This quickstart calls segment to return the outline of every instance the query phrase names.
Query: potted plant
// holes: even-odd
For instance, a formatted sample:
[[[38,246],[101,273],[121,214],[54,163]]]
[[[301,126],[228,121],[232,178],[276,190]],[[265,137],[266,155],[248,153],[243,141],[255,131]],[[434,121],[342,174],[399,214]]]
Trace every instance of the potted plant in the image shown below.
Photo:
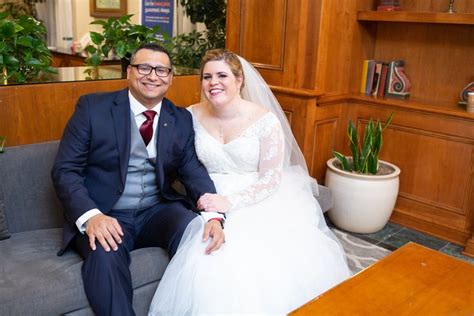
[[[338,227],[350,232],[361,233],[373,233],[383,228],[387,223],[394,208],[398,193],[400,168],[388,162],[379,160],[379,154],[383,144],[382,137],[383,132],[391,122],[393,116],[393,112],[387,119],[383,127],[379,119],[375,124],[371,118],[365,129],[362,143],[359,142],[356,128],[353,122],[349,122],[348,135],[352,156],[348,157],[334,150],[334,157],[327,161],[327,168],[325,183],[330,189],[334,198],[334,206],[328,213],[330,220]]]
[[[199,69],[201,60],[207,50],[217,48],[225,48],[225,42],[226,12],[227,6],[225,0],[180,0],[180,3],[185,13],[190,19],[192,23],[204,23],[206,27],[205,31],[199,32],[195,30],[186,34],[180,34],[172,38],[171,43],[167,44],[168,51],[172,52],[173,64],[181,67]]]
[[[171,43],[164,46],[170,51],[173,61],[173,65],[177,66],[190,68],[195,69],[199,69],[202,58],[204,54],[209,48],[208,41],[204,37],[202,33],[195,30],[191,32],[186,34],[182,34],[172,38]]]
[[[146,42],[158,42],[157,34],[160,29],[158,25],[152,28],[143,25],[133,24],[129,21],[133,15],[125,15],[118,18],[113,17],[106,20],[97,20],[90,23],[97,24],[102,26],[102,33],[94,32],[90,32],[91,40],[93,44],[85,47],[85,51],[89,53],[89,57],[84,61],[87,65],[95,67],[99,65],[104,58],[110,58],[112,54],[122,60],[122,70],[125,70],[129,63],[132,52],[142,44]]]
[[[24,15],[14,18],[7,12],[0,12],[0,81],[5,84],[8,82],[21,83],[38,79],[42,73],[56,73],[56,70],[50,66],[52,55],[47,46],[45,40],[47,32],[45,27],[42,23],[31,16]]]

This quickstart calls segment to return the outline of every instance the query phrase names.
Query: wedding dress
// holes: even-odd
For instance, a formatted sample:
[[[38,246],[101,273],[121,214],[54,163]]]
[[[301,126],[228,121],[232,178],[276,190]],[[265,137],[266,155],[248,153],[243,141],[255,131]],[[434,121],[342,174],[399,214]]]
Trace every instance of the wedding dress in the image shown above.
[[[224,144],[215,139],[195,117],[192,109],[196,151],[199,159],[207,169],[216,187],[217,193],[227,196],[233,207],[226,213],[225,242],[218,250],[206,256],[205,250],[209,242],[202,242],[204,222],[199,216],[188,225],[176,253],[169,264],[156,292],[150,307],[150,315],[283,315],[293,310],[347,278],[350,274],[342,247],[327,226],[320,207],[313,195],[317,190],[317,185],[308,173],[303,156],[297,144],[282,108],[258,71],[244,59],[240,58],[246,83],[241,92],[243,98],[265,107],[270,111],[258,118],[238,137]]]
[[[159,285],[150,309],[150,315],[244,315],[283,315],[293,310],[342,281],[350,275],[341,246],[331,234],[326,225],[320,225],[324,220],[319,206],[312,194],[310,179],[299,166],[283,166],[284,144],[280,122],[273,113],[268,112],[251,125],[237,138],[223,145],[212,137],[193,115],[196,151],[199,159],[205,166],[215,184],[218,193],[230,197],[233,208],[226,214],[225,235],[226,241],[220,249],[209,255],[204,254],[207,243],[202,242],[202,220],[199,216],[188,227],[177,252],[171,261]]]

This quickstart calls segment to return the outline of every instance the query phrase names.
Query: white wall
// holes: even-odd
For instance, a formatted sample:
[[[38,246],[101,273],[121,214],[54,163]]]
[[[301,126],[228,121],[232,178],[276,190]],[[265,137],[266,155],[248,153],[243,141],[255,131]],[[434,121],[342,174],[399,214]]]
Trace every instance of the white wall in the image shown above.
[[[91,22],[98,19],[90,16],[90,9],[88,0],[73,0],[73,9],[74,31],[74,40],[77,41],[83,36],[91,31],[101,32],[101,25],[90,25]],[[137,24],[139,23],[140,7],[140,0],[127,0],[127,14],[134,14],[131,20],[132,23]]]

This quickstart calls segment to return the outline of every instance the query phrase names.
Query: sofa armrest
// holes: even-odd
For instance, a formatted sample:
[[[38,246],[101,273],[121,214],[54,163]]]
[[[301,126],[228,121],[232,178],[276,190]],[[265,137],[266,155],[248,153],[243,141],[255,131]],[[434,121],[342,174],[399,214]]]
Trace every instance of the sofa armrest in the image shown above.
[[[329,188],[323,185],[318,184],[318,187],[319,193],[316,197],[316,194],[315,197],[320,205],[323,213],[324,213],[333,207],[333,197],[331,192]]]

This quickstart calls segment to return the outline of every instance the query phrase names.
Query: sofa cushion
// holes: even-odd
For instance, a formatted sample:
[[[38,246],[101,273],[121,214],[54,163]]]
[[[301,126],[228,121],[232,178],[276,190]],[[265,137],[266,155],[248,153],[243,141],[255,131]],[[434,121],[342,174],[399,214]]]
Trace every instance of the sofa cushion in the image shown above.
[[[33,313],[37,315],[57,315],[78,310],[87,309],[89,305],[84,292],[81,274],[82,259],[73,251],[69,251],[59,258],[56,254],[61,245],[62,229],[46,229],[12,234],[11,238],[0,242],[0,315],[28,315]],[[168,263],[168,256],[165,251],[159,248],[143,248],[131,252],[132,263],[130,268],[132,275],[133,288],[136,289],[160,280]]]
[[[14,146],[5,148],[5,152],[0,155],[0,190],[3,195],[3,200],[5,207],[5,213],[10,233],[15,233],[23,231],[41,229],[62,227],[63,219],[63,215],[62,208],[56,196],[52,182],[50,173],[56,155],[59,142],[54,141],[28,145]]]
[[[4,210],[4,205],[3,200],[2,193],[0,190],[0,240],[5,239],[10,237],[10,233],[9,233],[6,221]]]

